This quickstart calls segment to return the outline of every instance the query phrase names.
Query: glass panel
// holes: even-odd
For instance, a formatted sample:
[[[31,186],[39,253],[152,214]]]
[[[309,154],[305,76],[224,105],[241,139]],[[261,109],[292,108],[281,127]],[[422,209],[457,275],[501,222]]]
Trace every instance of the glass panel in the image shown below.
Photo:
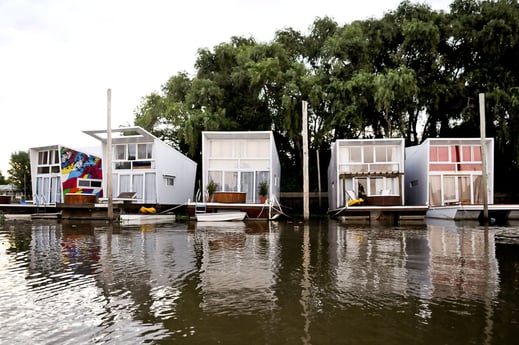
[[[376,162],[384,162],[388,161],[386,155],[386,147],[382,147],[378,146],[376,147],[375,148],[375,158]]]
[[[137,147],[137,159],[144,159],[146,156],[146,148],[145,144],[138,144]]]
[[[471,148],[470,146],[463,146],[462,149],[462,156],[461,161],[468,162],[472,161]]]
[[[238,191],[238,173],[234,171],[230,171],[232,172],[224,172],[224,185],[222,189],[224,191]]]
[[[479,146],[473,146],[473,154],[474,156],[473,161],[478,161],[478,162],[482,161],[481,151],[481,147]]]
[[[355,180],[357,182],[355,194],[356,194],[358,198],[360,198],[364,199],[369,195],[371,195],[371,193],[368,188],[368,180],[365,178],[359,178]]]
[[[112,194],[116,196],[120,194],[120,191],[118,181],[118,174],[113,174],[112,180]],[[108,197],[108,195],[105,196]]]
[[[438,161],[438,151],[436,147],[430,147],[430,160],[431,162],[435,162]]]
[[[438,175],[434,175],[429,177],[430,182],[429,201],[430,206],[440,206],[441,204],[441,177]]]
[[[117,194],[119,194],[123,192],[128,192],[132,191],[131,188],[131,184],[130,175],[121,175],[120,177],[120,181],[119,190]]]
[[[247,148],[246,155],[242,155],[242,157],[255,157],[260,158],[269,157],[269,147],[268,142],[262,141],[246,141],[244,146],[243,144],[243,146]]]
[[[364,147],[364,163],[373,163],[374,161],[373,151],[373,147],[369,146],[370,147]]]
[[[477,204],[482,204],[483,202],[483,192],[481,187],[482,181],[482,177],[480,176],[478,176],[474,178],[474,202]]]
[[[257,192],[255,193],[254,183],[253,178],[253,172],[241,172],[240,187],[240,191],[246,193],[246,202],[249,203],[253,203],[254,201],[255,195]]]
[[[136,144],[128,144],[128,160],[135,160],[136,158]]]
[[[148,173],[146,174],[145,175],[145,202],[150,203],[155,203],[157,202],[156,193],[156,174],[154,173]]]
[[[464,204],[470,204],[471,202],[471,194],[470,181],[470,177],[468,176],[460,176],[459,179],[458,183],[459,189],[459,201]]]
[[[146,144],[146,157],[147,159],[151,159],[153,158],[152,149],[153,149],[153,145],[151,144]]]
[[[208,178],[207,182],[214,181],[217,185],[217,191],[221,191],[222,189],[222,172],[220,171],[209,171],[208,174]],[[206,191],[206,185],[204,188],[204,194]]]
[[[114,159],[117,160],[125,160],[125,150],[126,146],[124,145],[115,145],[115,155]]]
[[[60,156],[58,152],[58,150],[54,150],[54,155],[53,164],[59,164],[60,162]]]
[[[460,160],[460,151],[459,153],[460,147],[458,146],[452,146],[451,149],[451,161],[454,162],[459,162]]]
[[[139,199],[143,199],[144,197],[144,188],[143,184],[144,180],[144,176],[141,174],[137,174],[132,176],[133,190],[131,191],[136,192],[136,198]]]
[[[362,161],[361,152],[361,148],[359,147],[352,147],[348,149],[350,154],[349,156],[349,160],[350,162],[354,162],[361,163]]]
[[[256,189],[254,193],[256,199],[258,202],[260,197],[259,194],[259,184],[263,182],[270,184],[269,182],[269,172],[267,171],[257,171],[256,174]],[[269,191],[270,189],[270,185],[269,186]]]
[[[119,162],[115,163],[115,169],[131,169],[131,163],[126,161],[127,162]]]
[[[449,162],[449,154],[448,147],[438,147],[438,161],[445,162]]]
[[[233,149],[232,142],[228,141],[211,141],[210,144],[210,157],[232,157],[233,155]]]
[[[49,164],[48,163],[48,151],[40,151],[38,154],[38,164],[43,165]]]
[[[456,177],[452,176],[444,176],[443,187],[443,193],[444,201],[449,202],[457,201],[456,181]]]

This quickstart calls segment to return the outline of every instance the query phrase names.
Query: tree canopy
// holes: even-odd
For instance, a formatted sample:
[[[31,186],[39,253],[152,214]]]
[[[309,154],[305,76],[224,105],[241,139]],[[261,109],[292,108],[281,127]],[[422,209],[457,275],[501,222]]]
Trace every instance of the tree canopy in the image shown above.
[[[31,178],[30,163],[30,159],[28,151],[19,151],[11,154],[10,163],[10,167],[8,170],[9,177],[8,182],[12,184],[19,190],[24,192],[24,197],[31,196],[32,194]]]
[[[486,93],[487,137],[494,137],[496,142],[495,160],[496,190],[510,191],[510,186],[503,184],[519,172],[519,31],[519,3],[515,0],[453,0],[449,12],[434,11],[427,5],[405,1],[379,19],[372,18],[340,25],[330,17],[316,18],[307,34],[288,28],[276,32],[271,42],[256,42],[253,38],[235,37],[211,49],[199,49],[195,63],[196,73],[191,77],[185,71],[171,77],[162,87],[161,92],[147,95],[135,112],[135,124],[145,128],[200,163],[201,132],[205,130],[273,130],[284,171],[301,172],[302,153],[301,134],[301,101],[308,101],[310,152],[321,151],[328,155],[331,142],[336,139],[361,138],[404,137],[407,145],[417,145],[427,138],[442,137],[479,137],[479,120],[478,93]],[[283,174],[282,190],[302,190],[301,176]],[[321,159],[323,171],[328,163],[326,159]],[[315,170],[310,170],[311,177],[315,177]]]

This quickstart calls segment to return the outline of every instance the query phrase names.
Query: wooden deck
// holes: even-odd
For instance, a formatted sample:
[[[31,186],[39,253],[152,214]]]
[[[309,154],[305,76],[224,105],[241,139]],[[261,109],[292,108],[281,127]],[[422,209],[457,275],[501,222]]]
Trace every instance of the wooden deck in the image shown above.
[[[423,206],[351,206],[351,207],[332,210],[328,211],[328,215],[332,218],[343,220],[365,220],[369,222],[376,221],[384,221],[396,224],[403,220],[423,220],[429,207]]]

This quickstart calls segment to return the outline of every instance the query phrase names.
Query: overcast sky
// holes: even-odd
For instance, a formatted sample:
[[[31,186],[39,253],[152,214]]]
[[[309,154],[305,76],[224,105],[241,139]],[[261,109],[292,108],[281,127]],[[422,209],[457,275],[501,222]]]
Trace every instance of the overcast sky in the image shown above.
[[[285,28],[293,28],[306,34],[316,17],[330,16],[341,26],[355,20],[382,17],[385,12],[396,9],[401,0],[362,0],[358,1],[338,0],[195,0],[185,1],[161,0],[0,0],[0,170],[6,177],[10,156],[14,152],[45,145],[62,144],[77,148],[98,145],[97,141],[81,131],[107,128],[107,89],[112,89],[112,128],[133,123],[134,111],[144,96],[159,90],[169,78],[181,71],[193,72],[197,49],[213,47],[235,36],[252,36],[257,42],[270,42],[276,31]],[[448,11],[451,0],[424,0],[434,9]]]

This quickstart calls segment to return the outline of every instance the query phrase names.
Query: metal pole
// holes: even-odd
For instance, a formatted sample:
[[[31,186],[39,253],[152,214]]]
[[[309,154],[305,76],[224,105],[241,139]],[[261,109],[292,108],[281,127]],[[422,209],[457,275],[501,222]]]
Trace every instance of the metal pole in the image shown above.
[[[309,161],[308,152],[308,137],[307,110],[308,104],[306,101],[302,101],[302,116],[303,114],[302,123],[303,152],[303,198],[304,196],[303,205],[304,219],[305,221],[309,220],[309,182],[308,159]]]
[[[487,172],[487,163],[486,140],[486,131],[485,108],[485,97],[484,93],[479,93],[480,118],[480,127],[481,145],[482,167],[482,179],[483,201],[484,206],[483,217],[483,222],[488,223],[488,207]]]
[[[106,172],[105,176],[108,196],[108,214],[107,214],[109,222],[111,222],[114,220],[113,207],[113,197],[112,174],[112,149],[111,126],[111,89],[107,89],[107,132],[106,153],[105,160],[106,168]]]

